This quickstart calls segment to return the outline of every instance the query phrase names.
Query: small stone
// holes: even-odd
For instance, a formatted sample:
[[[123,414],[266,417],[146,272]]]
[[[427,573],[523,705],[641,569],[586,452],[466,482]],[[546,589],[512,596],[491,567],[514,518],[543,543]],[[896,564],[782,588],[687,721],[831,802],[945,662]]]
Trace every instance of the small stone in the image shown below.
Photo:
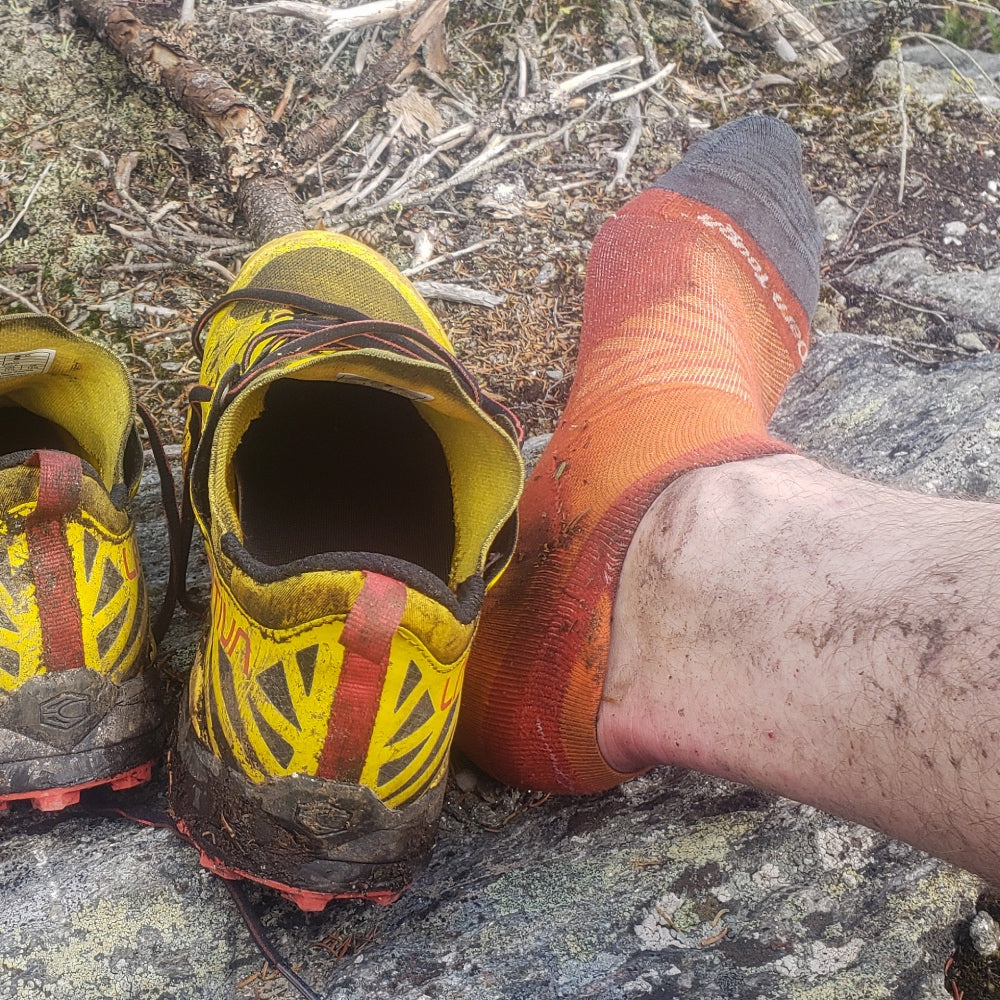
[[[839,242],[846,236],[856,213],[850,208],[833,196],[827,196],[816,207],[817,216],[826,240],[830,242]]]
[[[1000,951],[1000,925],[988,912],[979,910],[971,921],[969,931],[970,937],[977,952],[985,957],[991,956]]]
[[[945,223],[943,230],[945,236],[961,237],[967,234],[968,230],[968,226],[960,220]]]
[[[453,774],[456,785],[463,792],[469,792],[476,788],[479,783],[479,778],[477,773],[470,767],[457,765],[453,769]]]
[[[541,434],[529,438],[522,444],[522,456],[525,466],[527,472],[531,470],[540,457],[552,436],[551,434]]]
[[[537,275],[534,280],[535,287],[543,287],[549,284],[556,279],[558,273],[555,264],[550,261],[546,261],[541,267]]]
[[[977,353],[985,353],[989,350],[977,334],[971,331],[965,331],[955,335],[955,344],[965,350]]]

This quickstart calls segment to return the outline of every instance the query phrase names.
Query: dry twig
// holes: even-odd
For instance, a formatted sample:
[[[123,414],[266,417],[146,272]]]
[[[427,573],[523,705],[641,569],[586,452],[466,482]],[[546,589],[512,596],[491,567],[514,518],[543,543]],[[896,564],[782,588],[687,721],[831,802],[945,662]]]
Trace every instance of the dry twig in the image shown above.
[[[26,199],[24,204],[7,229],[0,237],[0,245],[2,245],[13,233],[25,215],[31,203],[52,167],[54,161],[49,161],[44,168],[41,174],[33,186]]]
[[[462,304],[468,304],[491,308],[501,305],[506,301],[507,295],[497,295],[484,290],[472,288],[467,286],[450,283],[431,281],[416,281],[413,285],[421,295],[426,298]]]
[[[241,13],[263,13],[310,20],[324,28],[328,38],[374,24],[380,24],[406,16],[419,6],[421,0],[385,0],[344,8],[332,8],[326,5],[295,0],[268,0],[270,1],[236,8]]]
[[[555,91],[567,97],[594,85],[605,81],[623,73],[641,64],[644,58],[642,55],[634,54],[627,57],[595,67],[566,79],[555,85]]]
[[[4,285],[0,284],[0,294],[17,301],[27,308],[30,311],[38,315],[46,315],[43,311],[36,306],[29,299],[18,292]]]
[[[901,123],[900,152],[899,179],[898,185],[897,204],[901,206],[904,200],[906,175],[907,154],[909,138],[908,131],[908,118],[906,104],[906,84],[900,43],[898,39],[893,39],[892,50],[897,66],[899,91],[898,96],[898,107]]]
[[[405,208],[432,203],[443,194],[457,186],[472,181],[488,171],[529,155],[561,139],[575,126],[590,116],[596,106],[592,103],[578,115],[553,132],[508,152],[504,152],[512,143],[527,136],[494,137],[479,155],[463,166],[450,177],[429,188],[397,198],[388,203],[383,199],[368,207],[336,221],[336,229],[341,230],[358,224],[380,214],[388,208],[400,211]]]

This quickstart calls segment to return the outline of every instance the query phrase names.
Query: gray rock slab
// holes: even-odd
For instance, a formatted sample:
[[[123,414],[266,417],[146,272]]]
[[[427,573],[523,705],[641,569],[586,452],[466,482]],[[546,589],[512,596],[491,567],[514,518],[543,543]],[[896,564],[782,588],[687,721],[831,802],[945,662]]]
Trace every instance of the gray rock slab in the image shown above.
[[[539,800],[501,787],[460,762],[454,773],[436,853],[427,871],[397,903],[387,908],[349,901],[310,916],[256,886],[249,892],[276,944],[324,998],[481,999],[692,997],[715,1000],[939,999],[955,922],[971,915],[979,881],[895,841],[796,803],[691,773],[662,768],[600,797]],[[169,832],[73,810],[52,817],[15,809],[0,819],[0,999],[36,1000],[289,998],[289,986],[261,974],[263,968],[221,883],[199,868],[194,850]],[[990,354],[934,368],[912,366],[875,341],[839,334],[821,335],[775,420],[775,430],[804,450],[846,469],[917,489],[995,497],[1000,491],[1000,422],[993,413],[1000,388],[1000,360]],[[146,565],[163,567],[166,556],[150,483],[141,504]],[[186,667],[198,622],[181,614],[167,645],[172,671]],[[117,796],[122,805],[163,802],[163,776],[151,788]]]
[[[938,42],[910,45],[903,48],[903,76],[909,91],[928,105],[946,105],[957,110],[966,109],[975,113],[983,110],[994,111],[1000,107],[1000,56],[978,51],[965,51],[942,40]],[[898,86],[899,70],[894,60],[888,59],[877,65],[875,76],[892,86]]]
[[[929,309],[940,309],[949,316],[968,324],[972,329],[995,334],[1000,333],[1000,312],[997,307],[1000,297],[1000,269],[982,271],[973,269],[944,271],[938,269],[930,256],[921,248],[909,247],[895,250],[850,271],[851,280],[874,288],[886,294],[896,293]]]

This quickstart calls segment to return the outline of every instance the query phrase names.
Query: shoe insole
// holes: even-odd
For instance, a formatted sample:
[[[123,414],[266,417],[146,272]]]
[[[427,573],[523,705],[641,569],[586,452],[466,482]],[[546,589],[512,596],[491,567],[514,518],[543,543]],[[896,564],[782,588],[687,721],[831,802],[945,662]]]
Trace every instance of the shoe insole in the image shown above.
[[[0,406],[0,456],[17,452],[44,449],[67,451],[86,457],[73,437],[57,423],[18,406]]]
[[[245,549],[268,565],[280,565],[313,555],[350,551],[379,553],[409,561],[448,581],[455,541],[450,476],[441,443],[410,400],[393,393],[355,384],[283,379],[269,385],[262,414],[251,423],[233,455]]]

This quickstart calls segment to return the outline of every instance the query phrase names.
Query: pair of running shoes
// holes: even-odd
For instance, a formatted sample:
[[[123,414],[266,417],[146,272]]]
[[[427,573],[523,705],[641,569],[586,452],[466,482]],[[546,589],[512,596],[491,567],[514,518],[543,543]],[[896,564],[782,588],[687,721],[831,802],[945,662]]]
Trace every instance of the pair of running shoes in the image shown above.
[[[305,909],[321,909],[333,897],[394,898],[410,883],[432,848],[446,787],[449,751],[458,726],[464,671],[485,594],[512,558],[523,473],[515,418],[481,391],[456,358],[441,325],[410,283],[382,256],[346,236],[306,231],[272,241],[251,256],[231,289],[198,322],[193,339],[202,356],[200,384],[192,391],[184,442],[183,524],[197,522],[205,543],[212,585],[203,632],[176,720],[169,720],[131,509],[144,465],[133,388],[117,355],[41,316],[0,317],[0,810],[21,799],[43,810],[62,809],[94,785],[127,788],[147,780],[171,730],[167,759],[170,807],[179,829],[200,851],[203,864],[227,878],[247,878],[273,887]]]

